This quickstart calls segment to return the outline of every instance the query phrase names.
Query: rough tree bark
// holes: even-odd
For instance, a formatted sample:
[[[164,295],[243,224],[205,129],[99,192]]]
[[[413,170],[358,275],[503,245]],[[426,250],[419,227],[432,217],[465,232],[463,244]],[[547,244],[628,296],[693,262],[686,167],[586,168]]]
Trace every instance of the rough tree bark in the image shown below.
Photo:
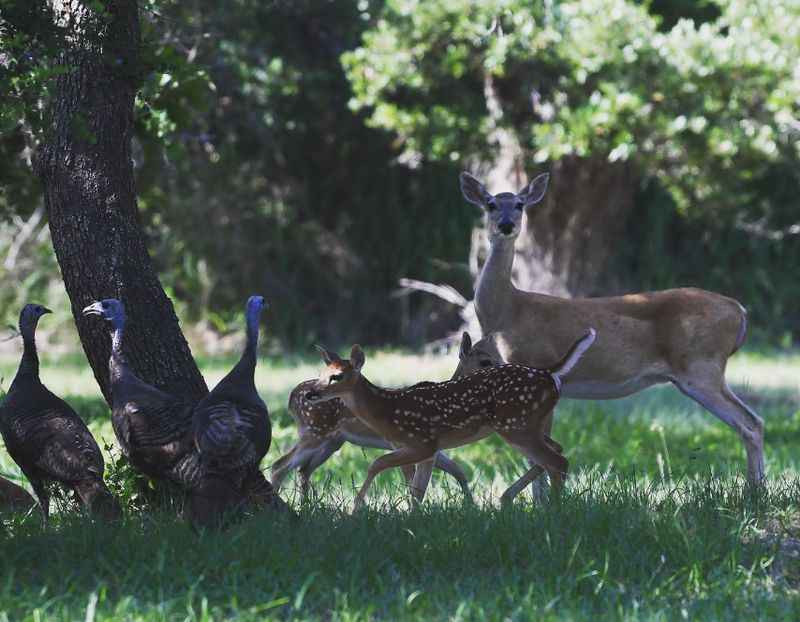
[[[82,345],[106,400],[110,400],[108,382],[109,336],[103,322],[82,317],[81,310],[93,300],[116,296],[125,303],[129,322],[126,328],[125,350],[136,373],[145,381],[194,401],[209,392],[181,331],[171,302],[164,292],[152,265],[138,219],[131,150],[135,96],[141,77],[139,8],[137,0],[105,0],[105,12],[100,14],[80,0],[55,0],[53,4],[68,39],[61,61],[65,72],[57,78],[51,106],[52,127],[37,155],[36,171],[42,182],[53,245],[63,277]]]

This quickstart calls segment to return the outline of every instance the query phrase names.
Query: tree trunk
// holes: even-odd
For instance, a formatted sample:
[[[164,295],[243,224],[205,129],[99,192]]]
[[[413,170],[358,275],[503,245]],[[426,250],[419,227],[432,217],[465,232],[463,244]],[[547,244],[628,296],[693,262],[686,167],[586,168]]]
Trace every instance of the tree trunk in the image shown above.
[[[620,291],[622,278],[608,272],[609,262],[622,240],[626,218],[634,206],[635,176],[630,165],[623,163],[610,163],[604,158],[585,159],[573,157],[560,160],[551,167],[550,187],[544,202],[527,210],[522,232],[518,241],[515,262],[515,282],[521,289],[564,296],[588,296],[607,295]]]
[[[106,400],[110,401],[108,370],[110,349],[109,328],[98,318],[83,318],[81,310],[95,299],[117,297],[125,304],[128,318],[124,347],[130,363],[142,380],[194,401],[209,392],[181,331],[171,302],[165,294],[152,265],[138,219],[131,151],[134,99],[141,77],[139,13],[137,0],[106,0],[106,14],[99,14],[79,0],[54,0],[61,25],[66,28],[68,44],[61,59],[65,72],[56,79],[51,107],[52,127],[38,153],[36,171],[42,181],[53,246],[60,266],[82,345]]]
[[[550,185],[544,201],[527,210],[516,246],[513,276],[515,285],[523,290],[568,297],[606,295],[620,291],[622,279],[608,272],[608,262],[621,242],[626,218],[633,208],[637,179],[629,163],[611,163],[603,156],[591,158],[566,157],[550,165]],[[485,176],[489,192],[519,192],[532,177],[546,170],[530,167],[531,159],[514,132],[503,124],[503,105],[498,96],[491,75],[487,74],[484,80],[484,93],[489,116],[493,129],[490,138],[496,149],[496,156]],[[481,227],[473,236],[470,266],[476,278],[489,249],[485,234]]]

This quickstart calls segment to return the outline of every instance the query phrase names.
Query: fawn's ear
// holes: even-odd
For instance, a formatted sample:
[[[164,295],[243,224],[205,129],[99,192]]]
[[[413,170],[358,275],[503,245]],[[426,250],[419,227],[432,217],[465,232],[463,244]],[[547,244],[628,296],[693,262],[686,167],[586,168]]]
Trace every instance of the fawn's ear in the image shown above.
[[[472,343],[471,338],[468,332],[464,331],[462,337],[459,353],[459,359],[462,360],[466,359],[469,355],[472,349]]]
[[[319,344],[315,344],[315,347],[319,352],[322,358],[326,365],[330,365],[333,361],[340,361],[339,357],[336,353],[328,351],[328,350]]]
[[[542,201],[548,187],[549,179],[549,173],[542,173],[535,178],[524,188],[517,194],[523,200],[525,207],[528,207]]]
[[[352,347],[350,357],[350,362],[355,371],[359,372],[363,366],[365,362],[365,355],[363,351],[360,346],[356,344]]]
[[[467,201],[480,207],[484,208],[487,200],[490,196],[483,184],[467,172],[462,172],[459,179],[462,194]]]

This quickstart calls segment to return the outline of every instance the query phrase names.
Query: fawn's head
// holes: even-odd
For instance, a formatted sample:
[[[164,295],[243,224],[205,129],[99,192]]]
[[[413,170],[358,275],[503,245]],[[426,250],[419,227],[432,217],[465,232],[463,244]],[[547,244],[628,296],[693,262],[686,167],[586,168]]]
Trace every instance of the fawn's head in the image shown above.
[[[317,347],[326,366],[322,371],[315,385],[306,393],[305,397],[310,403],[325,401],[340,397],[351,391],[361,376],[360,372],[365,362],[365,354],[359,345],[354,345],[351,350],[350,359],[342,359],[334,352],[329,351],[321,346]]]
[[[525,209],[541,201],[547,189],[549,178],[549,173],[540,174],[518,193],[504,192],[493,195],[488,192],[483,184],[467,172],[462,172],[460,176],[460,185],[463,196],[469,202],[482,208],[486,216],[486,228],[490,242],[499,239],[513,239],[518,236],[521,228],[522,215]]]
[[[504,364],[505,362],[492,341],[487,339],[482,339],[473,345],[470,337],[468,333],[464,331],[459,354],[459,362],[452,378],[458,378],[466,376],[479,370]]]

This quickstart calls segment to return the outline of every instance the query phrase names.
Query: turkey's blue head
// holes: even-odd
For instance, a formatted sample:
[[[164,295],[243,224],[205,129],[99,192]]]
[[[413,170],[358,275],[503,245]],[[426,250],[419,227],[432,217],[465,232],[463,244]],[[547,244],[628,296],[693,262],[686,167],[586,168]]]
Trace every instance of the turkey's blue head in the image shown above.
[[[124,305],[118,300],[113,298],[97,301],[84,308],[82,312],[84,316],[97,315],[110,322],[114,328],[123,328],[126,318]]]

